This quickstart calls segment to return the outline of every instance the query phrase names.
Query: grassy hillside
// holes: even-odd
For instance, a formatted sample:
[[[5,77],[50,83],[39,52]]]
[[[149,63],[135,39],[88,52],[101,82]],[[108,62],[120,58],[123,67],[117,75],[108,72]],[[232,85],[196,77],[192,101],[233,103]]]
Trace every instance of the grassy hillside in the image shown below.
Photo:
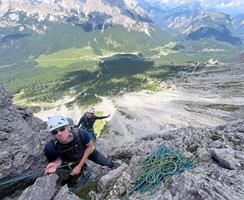
[[[4,84],[13,94],[17,95],[15,100],[22,103],[22,105],[31,105],[31,102],[52,102],[68,94],[77,95],[75,101],[81,105],[93,104],[100,101],[99,96],[107,96],[120,94],[126,92],[135,91],[143,89],[157,90],[160,86],[160,82],[171,76],[176,76],[178,72],[182,70],[190,64],[207,62],[210,58],[224,61],[237,54],[241,49],[224,42],[218,42],[214,40],[188,41],[180,40],[176,43],[167,33],[156,30],[149,36],[143,33],[129,31],[119,26],[115,26],[107,29],[103,32],[98,31],[90,32],[86,32],[80,27],[63,24],[51,24],[49,28],[45,34],[36,34],[32,33],[28,36],[16,39],[15,41],[8,40],[3,43],[0,42],[4,47],[0,52],[1,56],[5,56],[0,67],[0,79]],[[39,110],[35,106],[34,110]]]
[[[39,56],[36,60],[37,61],[39,66],[44,67],[66,67],[72,64],[78,63],[84,61],[94,60],[96,59],[95,54],[92,48],[88,46],[79,49],[77,48],[73,48],[61,50],[47,55],[43,55]]]
[[[107,57],[100,61],[84,61],[70,64],[65,67],[57,67],[53,66],[49,67],[41,67],[37,65],[23,64],[21,67],[17,66],[0,70],[0,76],[1,80],[14,94],[18,94],[18,101],[22,99],[28,99],[29,103],[38,101],[51,102],[58,99],[72,91],[73,93],[79,95],[75,101],[82,105],[99,102],[99,96],[103,96],[114,95],[128,91],[134,91],[144,89],[157,89],[159,85],[158,81],[164,79],[172,70],[177,73],[177,69],[172,66],[156,66],[153,60],[148,60],[140,56],[132,54],[120,54],[109,57]]]
[[[0,65],[7,65],[15,63],[19,63],[27,60],[31,61],[44,54],[49,54],[66,49],[74,48],[79,49],[90,47],[94,54],[98,55],[102,55],[106,52],[128,52],[139,51],[147,48],[151,48],[166,44],[169,41],[175,40],[166,32],[155,29],[151,36],[141,32],[130,31],[121,26],[113,26],[106,29],[102,32],[98,30],[90,32],[77,25],[77,26],[67,23],[49,23],[44,25],[48,27],[46,31],[41,34],[27,30],[20,33],[26,37],[7,37],[19,32],[14,28],[8,30],[9,34],[4,33],[6,39],[0,38],[0,45],[1,49],[0,54],[1,59],[0,61]],[[1,34],[4,30],[0,28],[0,32]]]

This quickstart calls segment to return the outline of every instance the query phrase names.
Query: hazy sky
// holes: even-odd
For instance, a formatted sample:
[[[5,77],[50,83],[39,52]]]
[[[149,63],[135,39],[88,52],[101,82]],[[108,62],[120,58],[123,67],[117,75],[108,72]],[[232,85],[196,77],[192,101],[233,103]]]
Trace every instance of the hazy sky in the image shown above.
[[[244,13],[244,0],[193,0],[191,1],[199,2],[203,8],[214,9],[216,9],[220,11],[233,12],[240,12]],[[188,3],[192,0],[148,0],[146,1],[156,2],[160,2],[165,4],[169,6],[173,6],[178,5],[185,3]]]
[[[220,8],[233,7],[244,6],[244,1],[242,0],[194,0],[198,2],[199,2],[203,5],[210,6],[212,6]],[[152,0],[150,1],[160,2],[164,3],[168,5],[173,4],[178,4],[190,2],[189,0]]]

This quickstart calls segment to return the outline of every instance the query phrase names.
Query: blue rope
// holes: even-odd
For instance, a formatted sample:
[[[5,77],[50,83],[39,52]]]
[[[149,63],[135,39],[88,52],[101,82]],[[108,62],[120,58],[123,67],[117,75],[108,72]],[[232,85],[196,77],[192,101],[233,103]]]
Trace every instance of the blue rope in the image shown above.
[[[134,191],[141,192],[151,191],[149,195],[155,193],[159,189],[158,184],[163,181],[166,182],[168,177],[183,172],[184,170],[188,170],[193,168],[193,160],[186,159],[184,155],[177,150],[170,147],[160,146],[154,150],[146,159],[141,162],[141,165],[135,179],[135,183],[133,188],[127,192],[127,194],[122,198],[124,199],[131,195]]]
[[[12,177],[13,178],[8,178],[0,180],[0,186],[1,186],[14,183],[18,181],[23,180],[27,178],[36,178],[41,176],[44,175],[44,170],[36,170],[38,171],[30,172],[26,173],[21,175]],[[70,171],[72,170],[67,170],[63,169],[61,169],[70,165],[70,163],[68,164],[63,165],[59,167],[58,167],[57,171],[71,172]],[[72,162],[71,164],[73,164]]]
[[[39,171],[38,169],[38,171],[30,173],[22,174],[24,175],[17,176],[7,179],[1,180],[0,182],[0,186],[1,186],[13,183],[17,181],[19,181],[27,178],[34,177],[38,177],[43,175],[44,173],[43,169],[42,171]]]

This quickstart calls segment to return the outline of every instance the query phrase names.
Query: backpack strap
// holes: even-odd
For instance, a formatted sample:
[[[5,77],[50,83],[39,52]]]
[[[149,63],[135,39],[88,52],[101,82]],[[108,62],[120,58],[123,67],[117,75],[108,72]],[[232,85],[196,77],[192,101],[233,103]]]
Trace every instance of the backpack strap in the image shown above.
[[[49,142],[51,144],[55,147],[56,147],[58,141],[56,139],[52,138]]]
[[[64,149],[63,145],[57,141],[58,140],[53,139],[50,141],[53,146],[57,151],[58,152],[63,153],[70,150],[70,149],[75,148],[81,148],[81,146],[84,146],[85,149],[86,145],[85,140],[83,133],[82,130],[81,130],[78,128],[73,128],[72,127],[71,132],[75,138],[76,142],[74,143],[77,143],[72,145],[68,148],[66,148]]]
[[[71,130],[74,135],[76,135],[79,140],[80,140],[83,145],[86,145],[84,136],[82,130],[78,128],[74,128]]]

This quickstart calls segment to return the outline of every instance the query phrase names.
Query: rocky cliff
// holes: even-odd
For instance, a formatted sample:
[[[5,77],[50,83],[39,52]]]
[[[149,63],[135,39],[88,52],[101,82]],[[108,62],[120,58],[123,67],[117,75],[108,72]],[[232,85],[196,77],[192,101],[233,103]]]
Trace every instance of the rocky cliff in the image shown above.
[[[90,198],[95,200],[106,199],[119,199],[125,195],[128,190],[132,188],[133,184],[133,179],[138,171],[141,162],[145,157],[149,153],[158,146],[165,145],[169,145],[181,149],[188,158],[197,155],[197,163],[194,169],[173,176],[168,179],[166,184],[161,184],[160,188],[154,193],[141,194],[136,192],[127,198],[132,200],[140,198],[147,199],[169,199],[173,200],[184,199],[219,199],[224,200],[228,199],[241,200],[244,194],[244,178],[243,174],[244,166],[244,154],[243,150],[244,138],[244,131],[243,118],[237,121],[231,122],[225,125],[212,129],[202,129],[189,127],[167,132],[161,135],[150,136],[142,138],[136,142],[132,142],[113,149],[110,154],[114,159],[121,159],[123,162],[119,168],[109,171],[103,176],[97,177],[96,182],[98,180],[97,189],[88,194]],[[35,184],[26,189],[18,199],[48,199],[78,199],[78,197],[68,191],[67,185],[62,187],[58,185],[56,174],[51,176],[41,177],[36,180]],[[93,167],[98,174],[96,167]]]
[[[66,21],[70,22],[74,21],[79,24],[82,23],[91,23],[93,26],[93,30],[111,25],[120,25],[130,30],[135,30],[141,32],[149,33],[152,29],[151,25],[152,21],[145,12],[141,9],[132,10],[129,3],[122,0],[105,1],[85,0],[79,1],[75,0],[43,1],[39,1],[29,0],[27,1],[11,0],[9,1],[2,1],[0,9],[0,27],[19,27],[20,31],[26,28],[41,33],[47,29],[45,22],[62,22]]]
[[[46,124],[39,119],[34,117],[30,111],[23,109],[12,104],[11,95],[0,85],[0,151],[0,179],[8,178],[27,172],[35,170],[42,170],[45,162],[42,149],[43,147],[44,141],[48,139],[46,128]],[[8,194],[10,194],[19,187],[23,187],[29,182],[22,181],[12,186],[7,185],[8,191],[5,186],[0,186],[0,198]]]

